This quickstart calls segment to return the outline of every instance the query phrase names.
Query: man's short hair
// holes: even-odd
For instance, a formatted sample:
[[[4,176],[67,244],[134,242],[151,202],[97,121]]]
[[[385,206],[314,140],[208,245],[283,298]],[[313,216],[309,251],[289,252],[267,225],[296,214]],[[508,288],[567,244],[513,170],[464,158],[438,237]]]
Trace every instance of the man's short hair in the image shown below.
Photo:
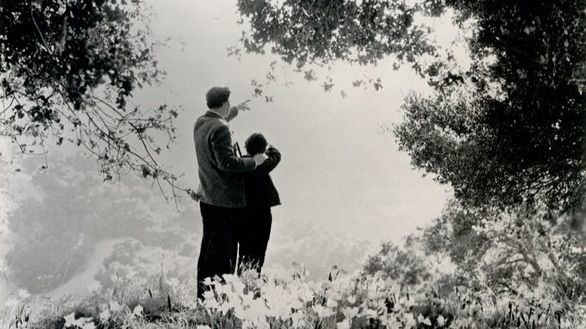
[[[230,91],[228,87],[212,87],[206,94],[206,100],[208,108],[215,109],[220,107],[228,100],[230,95]]]
[[[245,148],[247,152],[249,155],[253,155],[261,153],[264,153],[268,144],[265,138],[262,134],[258,133],[253,133],[253,134],[249,136],[245,142]]]

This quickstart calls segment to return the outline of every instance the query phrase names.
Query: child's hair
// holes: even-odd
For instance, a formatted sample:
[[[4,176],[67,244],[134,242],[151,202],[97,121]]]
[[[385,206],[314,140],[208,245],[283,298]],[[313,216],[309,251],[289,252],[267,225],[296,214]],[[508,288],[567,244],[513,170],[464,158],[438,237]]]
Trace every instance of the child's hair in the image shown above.
[[[265,138],[262,134],[258,133],[254,133],[248,137],[245,142],[245,148],[247,152],[249,155],[253,155],[261,153],[264,153],[268,144]]]

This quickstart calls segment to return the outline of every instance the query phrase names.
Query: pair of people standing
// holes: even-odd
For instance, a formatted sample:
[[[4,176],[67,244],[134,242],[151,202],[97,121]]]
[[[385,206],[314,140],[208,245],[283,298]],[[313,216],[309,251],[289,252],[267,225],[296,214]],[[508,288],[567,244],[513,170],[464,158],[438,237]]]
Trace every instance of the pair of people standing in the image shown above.
[[[244,157],[237,156],[228,122],[236,117],[239,111],[248,109],[245,103],[232,108],[229,101],[230,91],[227,87],[213,87],[206,93],[207,111],[196,120],[194,131],[194,137],[200,184],[199,199],[203,225],[203,235],[197,267],[197,294],[200,299],[207,288],[203,279],[234,272],[238,265],[238,271],[247,267],[255,268],[259,273],[263,264],[272,221],[271,207],[280,204],[279,196],[268,173],[277,166],[281,157],[279,151],[273,147],[267,148],[267,140],[260,134],[253,134],[247,139],[245,147],[248,155]]]

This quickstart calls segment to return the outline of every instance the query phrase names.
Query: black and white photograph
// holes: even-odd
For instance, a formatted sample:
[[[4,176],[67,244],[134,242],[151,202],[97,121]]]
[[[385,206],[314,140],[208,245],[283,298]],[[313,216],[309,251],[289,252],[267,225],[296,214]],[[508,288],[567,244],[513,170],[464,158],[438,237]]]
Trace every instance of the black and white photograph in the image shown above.
[[[0,0],[0,329],[562,329],[586,329],[586,0]]]

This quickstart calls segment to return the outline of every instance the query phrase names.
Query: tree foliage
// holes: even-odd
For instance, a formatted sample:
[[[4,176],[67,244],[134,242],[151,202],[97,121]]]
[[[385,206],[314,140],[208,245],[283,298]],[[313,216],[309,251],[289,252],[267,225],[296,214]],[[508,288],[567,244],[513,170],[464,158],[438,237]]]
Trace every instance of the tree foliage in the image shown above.
[[[2,109],[0,107],[0,134],[8,137],[25,153],[43,153],[47,141],[60,145],[66,141],[81,147],[99,161],[104,178],[109,180],[129,171],[157,180],[161,179],[173,184],[176,177],[159,165],[155,156],[175,139],[173,123],[179,112],[164,105],[151,109],[141,109],[130,102],[134,90],[158,82],[163,72],[157,65],[154,51],[157,44],[149,40],[148,9],[138,0],[25,0],[2,0],[0,4],[0,76]]]
[[[473,38],[469,42],[473,63],[469,69],[453,72],[447,71],[444,75],[455,77],[446,84],[436,84],[436,93],[428,97],[413,94],[407,98],[404,105],[406,120],[396,130],[401,147],[409,152],[415,165],[435,174],[439,181],[452,184],[458,198],[473,205],[496,204],[505,207],[542,199],[553,209],[566,210],[578,209],[583,201],[586,184],[584,167],[585,117],[582,73],[586,54],[584,40],[586,28],[583,15],[583,4],[578,1],[559,1],[537,2],[515,1],[504,3],[492,1],[446,1],[445,5],[457,9],[460,20],[474,19],[476,28]]]
[[[544,199],[552,208],[575,209],[580,206],[585,189],[584,168],[584,142],[586,117],[584,109],[585,25],[583,0],[561,0],[542,2],[523,1],[425,0],[411,2],[386,0],[341,1],[296,0],[284,1],[242,0],[238,2],[241,15],[249,20],[251,31],[243,32],[242,42],[245,50],[261,53],[269,49],[288,62],[296,61],[298,66],[337,60],[363,64],[376,64],[381,58],[391,55],[411,63],[418,73],[426,78],[435,91],[430,97],[412,93],[403,106],[407,118],[395,131],[402,149],[410,153],[414,165],[431,173],[441,182],[450,184],[459,199],[473,205],[498,204],[504,208],[535,199]],[[428,41],[429,28],[418,21],[417,17],[442,15],[449,9],[455,13],[455,24],[472,28],[471,37],[466,40],[472,61],[471,67],[462,67],[448,49],[448,56],[439,56],[441,46]]]
[[[404,58],[414,63],[414,56],[432,52],[433,48],[426,38],[427,29],[420,25],[414,24],[413,16],[416,12],[416,8],[400,1],[323,1],[286,0],[277,3],[265,0],[239,0],[238,5],[241,14],[250,21],[251,29],[249,33],[243,33],[242,40],[245,50],[255,52],[264,52],[269,45],[271,52],[278,54],[288,63],[296,62],[299,67],[312,62],[322,63],[334,60],[344,60],[353,63],[365,64],[374,63],[392,53],[400,59]]]

